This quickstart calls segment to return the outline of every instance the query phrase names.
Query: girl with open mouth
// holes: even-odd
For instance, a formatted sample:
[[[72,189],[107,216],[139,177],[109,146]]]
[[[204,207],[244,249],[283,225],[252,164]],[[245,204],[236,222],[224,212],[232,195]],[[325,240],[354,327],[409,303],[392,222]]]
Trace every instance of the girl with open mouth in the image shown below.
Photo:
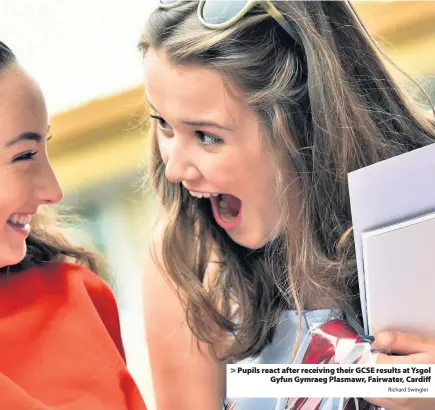
[[[145,273],[145,314],[151,364],[158,410],[221,409],[223,404],[237,410],[285,410],[287,401],[273,398],[257,399],[225,399],[225,362],[289,364],[308,328],[338,315],[349,323],[358,323],[360,308],[347,178],[348,173],[361,167],[435,142],[435,127],[398,86],[381,61],[379,51],[347,1],[277,1],[163,0],[149,18],[139,47],[144,56],[145,92],[150,108],[152,134],[149,178],[165,213],[151,247]],[[375,341],[399,355],[384,358],[385,363],[435,363],[435,341],[405,334],[395,334],[394,345],[381,334]],[[368,399],[390,410],[435,408],[434,401],[402,402],[392,399]]]

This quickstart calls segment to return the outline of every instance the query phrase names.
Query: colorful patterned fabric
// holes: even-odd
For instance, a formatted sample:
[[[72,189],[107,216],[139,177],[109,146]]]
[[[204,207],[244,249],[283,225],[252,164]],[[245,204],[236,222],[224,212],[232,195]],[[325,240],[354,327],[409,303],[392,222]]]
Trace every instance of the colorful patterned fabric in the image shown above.
[[[360,337],[356,331],[342,321],[337,319],[326,322],[312,332],[309,343],[301,363],[304,364],[340,364],[341,360],[336,355],[338,343],[346,339],[354,342],[354,346],[359,344],[368,343]],[[297,399],[289,399],[286,406],[285,410],[302,410],[306,409],[319,410],[322,403],[330,402],[330,399],[314,398],[299,398]],[[356,407],[355,401],[358,401],[358,409],[367,408],[371,410],[379,410],[380,408],[370,404],[360,399],[351,398],[344,401],[338,409],[349,410],[354,410]],[[359,363],[362,357],[356,356],[354,363]]]
[[[340,339],[353,339],[357,343],[367,343],[358,336],[358,332],[343,322],[340,312],[323,310],[305,312],[305,322],[302,332],[302,342],[300,350],[294,363],[318,364],[325,363],[339,363],[340,361],[335,354],[335,349]],[[224,410],[353,410],[377,410],[378,408],[362,400],[358,401],[357,406],[354,399],[346,400],[336,398],[328,399],[311,399],[301,398],[291,399],[269,398],[227,398],[224,403]],[[241,364],[280,364],[291,363],[293,346],[294,346],[298,320],[296,312],[290,311],[284,313],[282,320],[278,324],[274,339],[257,358],[249,359],[239,362]],[[319,332],[311,332],[317,328]],[[358,328],[359,333],[363,330]]]

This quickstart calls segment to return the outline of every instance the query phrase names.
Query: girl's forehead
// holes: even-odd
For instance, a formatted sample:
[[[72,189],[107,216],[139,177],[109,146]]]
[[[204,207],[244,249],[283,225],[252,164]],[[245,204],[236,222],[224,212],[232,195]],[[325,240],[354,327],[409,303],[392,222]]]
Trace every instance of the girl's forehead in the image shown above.
[[[12,137],[24,131],[43,131],[47,126],[48,117],[44,98],[39,87],[18,65],[14,65],[5,69],[0,75],[0,139]]]
[[[147,98],[151,105],[163,116],[170,114],[182,118],[199,117],[212,117],[230,126],[235,126],[235,122],[245,108],[239,99],[235,98],[233,92],[229,92],[225,81],[221,75],[214,70],[202,67],[196,64],[180,65],[175,65],[159,52],[150,49],[145,61],[145,85]]]
[[[45,104],[44,98],[38,84],[17,64],[12,64],[11,66],[4,68],[2,72],[0,72],[0,103],[2,106],[13,105],[32,107]]]

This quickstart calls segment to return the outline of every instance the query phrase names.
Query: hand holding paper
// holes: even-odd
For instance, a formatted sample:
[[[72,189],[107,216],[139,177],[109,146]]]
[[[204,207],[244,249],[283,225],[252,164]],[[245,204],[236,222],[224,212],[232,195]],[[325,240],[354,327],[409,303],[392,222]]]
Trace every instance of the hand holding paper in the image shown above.
[[[399,355],[391,356],[379,353],[377,359],[377,364],[435,364],[435,339],[418,336],[400,332],[394,332],[386,331],[375,335],[375,340],[374,347],[382,349],[387,349]],[[435,399],[397,398],[388,398],[382,399],[376,398],[366,398],[367,401],[382,407],[388,410],[431,410],[435,408]]]

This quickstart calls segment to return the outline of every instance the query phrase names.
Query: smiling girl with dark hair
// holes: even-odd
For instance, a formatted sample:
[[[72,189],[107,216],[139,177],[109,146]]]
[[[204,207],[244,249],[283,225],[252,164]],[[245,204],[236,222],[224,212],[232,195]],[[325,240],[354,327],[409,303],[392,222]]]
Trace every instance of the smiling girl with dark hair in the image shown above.
[[[10,49],[0,41],[0,335],[0,408],[11,410],[145,410],[145,406],[134,382],[126,367],[117,308],[114,296],[108,285],[97,275],[102,262],[95,253],[70,245],[56,223],[55,215],[51,207],[62,199],[63,194],[47,157],[48,119],[44,98],[37,84],[23,69]]]

